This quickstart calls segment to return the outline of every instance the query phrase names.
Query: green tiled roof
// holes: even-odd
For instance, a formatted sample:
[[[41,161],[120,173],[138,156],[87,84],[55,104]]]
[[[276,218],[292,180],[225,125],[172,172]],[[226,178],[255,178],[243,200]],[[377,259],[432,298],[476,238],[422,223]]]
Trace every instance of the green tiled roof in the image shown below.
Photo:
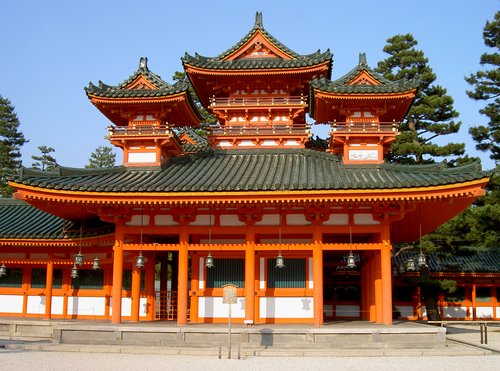
[[[476,273],[500,273],[500,250],[492,251],[471,251],[468,253],[461,255],[447,255],[436,253],[430,254],[426,256],[428,265],[431,272],[453,272]],[[395,263],[399,266],[403,266],[408,259],[412,258],[416,263],[417,253],[411,252],[404,252],[395,257]]]
[[[349,72],[335,81],[331,81],[326,78],[313,79],[311,82],[311,90],[317,89],[323,91],[335,93],[361,94],[365,93],[369,94],[376,93],[396,93],[403,92],[418,88],[418,81],[403,79],[395,81],[388,80],[381,75],[372,70],[366,63],[366,57],[364,53],[361,53],[359,64]],[[380,83],[380,85],[359,84],[349,85],[350,80],[351,81],[363,71],[365,71],[372,77]]]
[[[86,93],[89,94],[101,97],[112,98],[132,98],[155,97],[163,97],[176,94],[183,92],[186,92],[189,86],[187,83],[180,81],[172,85],[171,85],[164,81],[157,75],[150,71],[147,65],[147,58],[141,58],[140,61],[138,70],[133,73],[128,79],[117,85],[113,86],[105,84],[100,80],[97,86],[90,82],[88,87],[85,88]],[[125,89],[125,87],[141,75],[150,83],[157,87],[157,89]]]
[[[254,26],[242,39],[229,49],[215,57],[208,57],[202,56],[197,53],[193,56],[187,53],[182,59],[183,63],[202,68],[221,70],[267,69],[271,68],[275,69],[296,68],[300,67],[313,66],[328,61],[331,65],[332,55],[329,49],[324,52],[318,51],[308,55],[300,55],[287,47],[274,37],[263,27],[262,16],[262,12],[257,12]],[[278,58],[259,58],[231,60],[227,61],[224,58],[236,51],[255,35],[254,34],[259,31],[272,43],[281,50],[293,58],[289,60]]]
[[[22,201],[11,199],[0,198],[0,238],[5,239],[23,238],[40,239],[72,239],[79,238],[80,234],[80,226],[79,222],[70,221],[47,213],[28,204]],[[114,226],[110,224],[96,220],[84,221],[84,228],[82,231],[82,238],[90,237],[112,233],[114,230]]]
[[[209,144],[207,140],[203,137],[199,135],[196,131],[189,127],[182,127],[175,130],[176,134],[178,137],[184,133],[190,137],[195,143],[188,143],[190,142],[182,143],[182,147],[185,153],[190,153],[204,151],[209,149]]]
[[[443,164],[427,165],[395,165],[391,164],[369,165],[344,165],[337,155],[306,149],[273,149],[259,150],[244,150],[208,151],[172,158],[161,168],[129,168],[121,167],[99,170],[59,168],[57,172],[49,173],[25,169],[13,181],[26,185],[57,190],[98,192],[191,192],[305,190],[393,189],[413,187],[426,187],[457,183],[479,179],[489,176],[488,172],[482,172],[479,162],[460,167],[448,168]]]

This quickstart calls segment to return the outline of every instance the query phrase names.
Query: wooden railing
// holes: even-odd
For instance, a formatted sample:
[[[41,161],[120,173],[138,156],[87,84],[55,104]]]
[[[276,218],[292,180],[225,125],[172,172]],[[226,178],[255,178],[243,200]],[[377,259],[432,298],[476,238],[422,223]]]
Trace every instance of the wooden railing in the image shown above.
[[[155,319],[158,320],[177,320],[177,291],[156,291],[155,294],[156,298]]]
[[[214,127],[210,128],[211,134],[216,136],[227,135],[266,135],[309,135],[310,131],[310,125],[237,125],[233,126],[229,125],[229,126]]]
[[[331,129],[331,134],[334,135],[337,133],[376,133],[380,132],[384,133],[388,133],[392,132],[397,133],[399,128],[399,122],[379,122],[381,123],[373,122],[366,121],[364,122],[336,122],[330,123]]]
[[[163,135],[172,135],[172,131],[170,127],[166,125],[138,125],[134,126],[129,126],[125,127],[119,126],[108,126],[108,133],[110,137],[123,136],[140,136]]]
[[[299,106],[303,106],[307,105],[307,96],[288,96],[286,97],[245,97],[237,98],[233,97],[227,98],[216,98],[214,97],[210,98],[210,106],[213,108],[217,107],[258,106],[288,106],[292,105]]]

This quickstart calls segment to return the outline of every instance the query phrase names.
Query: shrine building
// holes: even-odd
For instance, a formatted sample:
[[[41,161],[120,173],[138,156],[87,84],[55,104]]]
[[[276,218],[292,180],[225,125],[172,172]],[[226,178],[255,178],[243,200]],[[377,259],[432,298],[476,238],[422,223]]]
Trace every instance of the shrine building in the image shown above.
[[[141,57],[137,71],[118,85],[90,84],[84,89],[91,103],[104,115],[110,143],[123,150],[122,166],[99,169],[58,168],[50,173],[25,168],[8,183],[15,190],[14,199],[0,199],[0,315],[45,318],[110,319],[113,323],[159,320],[171,320],[182,324],[226,322],[227,306],[222,300],[224,284],[237,285],[237,304],[233,305],[232,320],[243,324],[296,323],[319,325],[330,319],[347,318],[392,324],[394,306],[408,318],[423,318],[416,305],[393,302],[392,245],[417,241],[467,208],[478,197],[484,194],[490,175],[477,163],[448,169],[444,164],[420,165],[396,165],[384,161],[419,88],[417,81],[390,81],[371,70],[363,53],[357,65],[342,77],[332,80],[332,53],[328,50],[301,55],[285,46],[263,27],[262,13],[257,13],[253,28],[231,48],[213,57],[185,54],[181,62],[191,85],[181,81],[170,85],[149,69],[147,59]],[[217,118],[218,124],[202,128],[203,116],[188,87],[192,86],[202,106]],[[307,115],[316,123],[330,126],[328,139],[313,138]],[[499,318],[497,286],[489,281],[493,318]]]

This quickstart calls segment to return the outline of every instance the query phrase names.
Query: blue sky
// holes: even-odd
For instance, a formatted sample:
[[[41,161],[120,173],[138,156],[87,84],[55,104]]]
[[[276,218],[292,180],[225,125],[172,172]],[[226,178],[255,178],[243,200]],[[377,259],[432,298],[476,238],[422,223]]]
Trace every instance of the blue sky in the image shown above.
[[[214,56],[232,46],[253,27],[256,11],[263,11],[264,27],[281,42],[300,54],[309,54],[319,49],[323,51],[329,48],[334,54],[332,79],[340,77],[356,65],[359,52],[366,52],[369,65],[373,67],[386,56],[382,51],[387,38],[397,34],[412,33],[438,77],[437,83],[447,88],[463,123],[461,133],[445,141],[466,142],[468,155],[481,157],[485,168],[493,168],[493,163],[487,156],[476,151],[468,133],[468,127],[487,122],[478,112],[485,103],[477,103],[466,97],[465,90],[470,89],[463,77],[480,69],[479,60],[481,54],[487,50],[483,43],[482,30],[487,20],[492,20],[499,7],[499,0],[430,0],[408,1],[386,0],[324,0],[278,1],[266,0],[238,1],[234,0],[146,1],[131,0],[41,1],[16,0],[2,3],[0,77],[0,95],[11,100],[21,122],[20,129],[30,141],[22,149],[24,166],[30,166],[39,145],[53,146],[56,158],[62,166],[82,167],[87,163],[90,153],[100,145],[109,145],[104,138],[109,121],[88,101],[83,89],[91,81],[95,83],[99,80],[113,85],[123,81],[137,69],[140,56],[148,57],[148,67],[169,83],[174,72],[182,69],[180,59],[186,52]],[[121,162],[121,151],[116,158]]]

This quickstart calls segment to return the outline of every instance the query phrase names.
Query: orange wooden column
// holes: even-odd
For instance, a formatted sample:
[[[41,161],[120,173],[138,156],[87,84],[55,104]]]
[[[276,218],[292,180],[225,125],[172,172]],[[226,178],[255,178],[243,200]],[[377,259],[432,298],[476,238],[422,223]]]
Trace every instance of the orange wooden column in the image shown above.
[[[383,246],[380,253],[381,263],[382,298],[382,323],[387,324],[392,324],[392,295],[391,254],[390,231],[390,226],[387,222],[382,225],[381,238]]]
[[[191,257],[191,285],[190,287],[193,294],[192,294],[188,300],[190,300],[190,317],[189,319],[190,323],[198,323],[199,321],[198,315],[199,311],[199,299],[198,292],[200,285],[199,283],[200,279],[200,268],[204,269],[204,264],[199,263],[201,258],[204,263],[204,259],[198,254],[194,253]]]
[[[321,230],[319,225],[315,225],[313,233],[313,240],[314,244],[313,249],[313,277],[314,287],[313,291],[314,299],[314,323],[316,326],[320,326],[324,323],[323,298],[323,260],[322,239],[322,235]]]
[[[375,251],[374,254],[375,257],[374,262],[374,269],[375,291],[375,321],[378,323],[383,323],[383,295],[382,291],[383,289],[381,273],[381,251]]]
[[[53,256],[49,255],[47,263],[46,276],[45,300],[45,313],[44,318],[47,319],[51,319],[52,305],[52,297],[53,275]]]
[[[131,303],[131,322],[139,322],[140,298],[140,293],[141,269],[136,267],[135,263],[132,271],[131,296],[132,294]]]
[[[367,281],[368,293],[368,304],[369,308],[368,317],[369,321],[375,322],[376,320],[375,294],[375,252],[371,250],[368,263],[367,270],[367,277],[368,283]]]
[[[244,290],[245,296],[245,323],[249,324],[253,324],[255,320],[255,231],[253,225],[247,225],[246,234],[245,266],[245,286]]]
[[[155,319],[155,307],[153,304],[155,300],[155,286],[154,288],[155,282],[155,254],[150,254],[147,259],[145,269],[145,284],[147,299],[147,309],[146,318],[149,322]]]
[[[124,235],[123,226],[116,225],[115,234],[115,243],[113,249],[113,274],[112,297],[112,323],[121,323],[122,291],[123,262],[123,243]]]
[[[179,244],[178,267],[178,294],[177,317],[177,325],[183,325],[187,324],[188,304],[188,243],[189,239],[188,238],[187,226],[183,225],[181,228],[179,239],[180,245]]]

